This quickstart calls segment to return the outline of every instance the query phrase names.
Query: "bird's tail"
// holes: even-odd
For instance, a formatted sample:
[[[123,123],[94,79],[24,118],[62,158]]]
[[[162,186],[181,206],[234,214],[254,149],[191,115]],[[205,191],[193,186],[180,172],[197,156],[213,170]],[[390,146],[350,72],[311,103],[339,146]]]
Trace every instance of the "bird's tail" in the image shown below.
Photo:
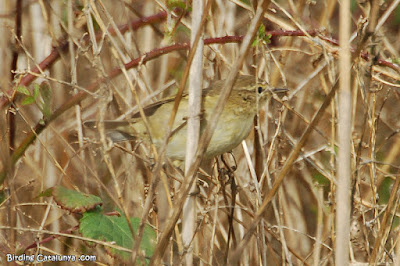
[[[119,142],[131,140],[135,140],[137,138],[134,134],[127,133],[125,129],[129,127],[130,123],[129,121],[119,121],[105,120],[103,123],[106,134],[113,142]],[[98,121],[92,120],[88,120],[83,123],[85,127],[92,129],[96,129],[99,126],[100,122]]]

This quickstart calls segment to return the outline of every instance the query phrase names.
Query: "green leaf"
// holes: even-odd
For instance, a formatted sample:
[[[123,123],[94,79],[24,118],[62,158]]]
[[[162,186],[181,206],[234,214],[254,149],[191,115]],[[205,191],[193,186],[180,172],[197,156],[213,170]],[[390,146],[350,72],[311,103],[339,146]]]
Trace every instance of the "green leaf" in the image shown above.
[[[192,10],[191,0],[190,2],[189,2],[185,0],[167,0],[166,5],[168,9],[172,11],[173,10],[176,8],[178,8],[182,10],[184,12],[191,12]],[[177,12],[177,10],[174,11]]]
[[[270,34],[266,34],[264,37],[263,41],[267,44],[271,43],[271,39],[272,35]]]
[[[394,12],[392,13],[394,13],[394,17],[393,22],[392,21],[393,26],[398,26],[400,23],[400,6],[397,6]]]
[[[267,34],[266,31],[265,27],[262,23],[259,28],[256,36],[252,44],[253,47],[259,45],[265,45],[270,43],[271,42],[270,40],[272,36],[271,34]]]
[[[318,173],[314,175],[313,174],[313,178],[319,185],[324,186],[329,186],[330,184],[330,182],[328,178],[327,178],[323,175],[319,173]]]
[[[50,86],[48,82],[45,81],[41,83],[40,88],[40,93],[42,97],[43,101],[43,103],[41,109],[42,112],[45,119],[49,118],[51,116],[52,110],[51,112],[52,95],[52,91]]]
[[[51,102],[52,96],[52,91],[50,86],[49,83],[44,81],[45,82],[42,82],[39,88],[41,96],[42,96],[44,102],[47,103]]]
[[[99,197],[92,195],[65,188],[61,186],[57,186],[53,188],[52,196],[53,194],[54,199],[61,208],[68,210],[75,213],[83,213],[89,210],[95,209],[98,205],[102,205],[102,201]]]
[[[31,95],[28,89],[24,86],[21,85],[17,87],[17,91],[25,95],[29,96]]]
[[[334,152],[337,157],[338,153],[339,149],[337,145],[334,145]]]
[[[49,188],[41,192],[36,198],[45,197],[50,197],[52,196],[53,188],[52,186],[51,188]]]
[[[34,84],[34,85],[33,95],[34,99],[38,99],[37,98],[39,95],[40,91],[40,87],[38,86],[34,86],[37,85],[38,84]]]
[[[36,91],[34,90],[39,91],[41,86],[39,84],[35,83],[33,83],[33,90]]]
[[[84,213],[80,221],[79,230],[84,237],[115,243],[116,245],[130,249],[132,249],[134,243],[131,232],[129,229],[128,223],[125,217],[111,216],[107,216],[100,212],[96,211]],[[156,241],[156,232],[148,225],[146,224],[140,246],[141,252],[148,260],[153,254]],[[126,262],[130,262],[131,253],[112,248],[106,247],[107,252],[111,255],[120,259]],[[140,218],[131,218],[132,226],[136,233],[140,222]],[[143,261],[143,257],[142,260],[138,259],[137,264],[147,264],[149,261]]]
[[[27,105],[31,104],[35,102],[35,98],[33,96],[29,96],[25,98],[21,101],[22,106],[23,105]]]
[[[387,204],[388,201],[390,197],[391,192],[394,182],[394,180],[389,177],[385,177],[385,178],[381,184],[380,185],[378,189],[379,200],[378,201],[379,204]]]

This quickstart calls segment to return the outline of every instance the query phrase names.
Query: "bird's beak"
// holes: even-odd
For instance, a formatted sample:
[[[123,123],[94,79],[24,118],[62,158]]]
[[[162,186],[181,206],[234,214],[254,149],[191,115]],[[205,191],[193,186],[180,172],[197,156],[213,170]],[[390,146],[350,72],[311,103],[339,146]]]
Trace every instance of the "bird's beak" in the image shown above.
[[[274,88],[273,87],[272,92],[278,94],[283,94],[289,91],[289,89],[285,88]]]

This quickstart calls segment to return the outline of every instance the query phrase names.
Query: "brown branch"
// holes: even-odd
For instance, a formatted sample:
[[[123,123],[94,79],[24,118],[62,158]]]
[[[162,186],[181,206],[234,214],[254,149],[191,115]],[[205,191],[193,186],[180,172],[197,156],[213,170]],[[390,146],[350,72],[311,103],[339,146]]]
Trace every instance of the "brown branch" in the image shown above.
[[[264,199],[262,204],[258,210],[253,221],[252,221],[250,226],[243,238],[237,247],[231,255],[229,261],[234,264],[239,260],[243,251],[256,229],[258,224],[261,220],[263,218],[263,214],[267,207],[278,190],[284,179],[287,175],[291,169],[291,167],[297,158],[311,133],[319,122],[326,109],[330,104],[336,92],[339,87],[337,81],[326,97],[323,103],[302,135],[299,141],[295,147],[290,154],[284,165],[271,189],[267,194]]]
[[[9,144],[10,154],[11,154],[15,147],[15,133],[16,129],[15,120],[16,113],[14,112],[8,112],[9,137],[8,142],[9,140]],[[16,5],[16,16],[15,20],[16,34],[17,38],[21,38],[22,26],[22,0],[17,0]],[[15,76],[14,72],[17,68],[18,52],[18,46],[16,43],[16,46],[13,51],[12,55],[11,70],[11,81],[13,81]],[[12,108],[12,106],[9,107]]]
[[[29,146],[36,139],[36,135],[41,133],[47,125],[71,107],[81,102],[86,96],[86,92],[82,91],[77,94],[68,100],[52,114],[52,116],[43,124],[37,124],[20,145],[12,154],[11,159],[11,168],[15,163],[21,157]],[[136,66],[140,63],[145,63],[167,53],[189,49],[189,43],[181,43],[157,49],[147,53],[143,56],[135,59],[125,65],[126,69],[129,69]],[[204,45],[216,44],[235,43],[239,43],[243,40],[243,36],[226,36],[222,37],[204,39]],[[64,49],[68,46],[66,42],[63,42],[62,47],[57,49],[54,48],[50,55],[38,65],[43,69],[44,69],[53,64],[59,55],[58,51]],[[162,12],[158,14],[132,22],[131,26],[136,29],[142,25],[150,23],[154,23],[161,20],[163,16]],[[279,30],[266,32],[272,36],[304,36],[304,32],[300,31],[284,31]],[[396,64],[388,62],[384,60],[378,59],[378,64],[392,68],[400,73],[400,67]],[[102,78],[89,85],[86,89],[86,91],[92,92],[102,83],[106,80]],[[28,73],[21,81],[20,84],[27,85],[34,80],[37,76]],[[108,74],[108,78],[113,78],[121,73],[121,68],[116,68]],[[8,171],[4,168],[0,173],[0,184],[2,184]],[[314,35],[318,34],[317,31],[311,31],[307,34]],[[36,67],[32,72],[39,73],[39,71]],[[368,56],[363,56],[364,59],[369,60]],[[121,31],[125,30],[122,26]]]
[[[262,204],[258,210],[254,219],[251,223],[247,231],[242,240],[234,251],[231,255],[229,259],[231,264],[236,264],[238,261],[244,249],[256,230],[258,224],[261,220],[266,209],[280,187],[285,177],[289,172],[291,168],[293,163],[297,158],[301,150],[305,144],[313,129],[319,122],[322,116],[326,109],[329,105],[339,87],[339,83],[336,82],[315,115],[310,123],[302,135],[298,143],[289,155],[288,159],[285,162],[282,169],[279,173],[273,186],[267,194],[264,199]],[[352,54],[351,62],[353,63],[358,57],[361,57],[361,51],[365,48],[368,38],[362,38],[361,42],[358,45]]]
[[[219,97],[213,112],[213,116],[205,129],[199,142],[193,162],[189,167],[186,173],[186,177],[180,188],[175,201],[175,208],[172,209],[169,216],[168,221],[163,230],[155,249],[155,252],[150,262],[150,265],[159,265],[161,258],[164,254],[174,227],[181,214],[185,200],[188,195],[193,183],[203,155],[210,141],[227,99],[229,96],[235,81],[238,73],[249,50],[251,45],[251,41],[254,37],[261,21],[262,14],[267,8],[270,2],[269,0],[259,1],[257,10],[252,20],[247,33],[243,40],[243,44],[241,45],[239,54],[234,64],[228,77],[224,83],[222,92]]]
[[[5,115],[8,119],[8,141],[8,145],[9,153],[6,155],[6,150],[4,155],[5,157],[12,154],[15,148],[16,124],[16,111],[14,111],[14,104],[12,104],[8,107],[8,111]],[[22,14],[23,10],[22,5],[22,0],[17,0],[16,5],[15,28],[16,28],[15,33],[18,39],[22,38],[21,37],[22,27]],[[19,47],[17,41],[12,52],[11,73],[10,80],[13,81],[15,77],[14,71],[17,69],[18,53]],[[12,207],[15,203],[12,197],[7,205],[8,206],[6,210],[9,217],[9,222],[11,226],[16,226],[16,215]],[[14,230],[10,230],[8,235],[10,240],[11,245],[15,244],[16,237],[16,233]],[[9,167],[8,165],[4,165],[5,169]]]
[[[244,36],[240,35],[238,36],[227,36],[215,38],[211,38],[204,40],[205,45],[214,44],[221,44],[235,42],[241,42]],[[289,31],[281,30],[273,30],[266,33],[272,37],[296,37],[305,36],[305,32],[298,30]],[[336,39],[327,36],[321,35],[319,31],[315,30],[311,30],[306,32],[311,36],[317,36],[323,40],[328,42],[336,46],[339,46],[339,41]],[[375,59],[377,65],[388,67],[400,73],[400,66],[397,64],[379,58]],[[370,56],[366,51],[360,55],[364,60],[368,61],[372,60]],[[352,48],[352,53],[357,53],[356,49]]]
[[[61,44],[57,47],[54,47],[48,56],[44,60],[31,70],[32,74],[26,74],[20,81],[18,85],[27,86],[37,78],[37,76],[33,74],[38,74],[42,71],[52,66],[59,57],[61,52],[66,51],[68,47],[68,42],[66,37],[62,37],[56,42]],[[133,20],[129,23],[119,26],[118,28],[121,33],[124,33],[130,29],[135,30],[143,26],[151,24],[158,23],[166,19],[167,13],[164,11],[151,16]],[[7,95],[0,98],[0,107],[7,105],[10,102],[14,101],[15,95],[15,89],[11,89],[5,94]],[[110,27],[109,32],[111,35],[115,35],[116,33],[114,29]],[[102,33],[96,34],[96,39],[102,38]],[[90,41],[87,36],[84,40],[86,42]]]
[[[95,91],[98,87],[98,86],[106,81],[106,77],[104,77],[99,79],[87,87],[85,91],[82,91],[77,94],[69,99],[60,107],[43,123],[39,123],[32,129],[19,146],[11,155],[11,168],[15,164],[18,159],[23,155],[26,150],[33,142],[38,134],[39,134],[54,120],[66,111],[75,105],[80,103],[87,95],[86,91],[91,92]],[[158,57],[162,55],[173,51],[184,50],[189,48],[189,44],[185,43],[181,44],[177,44],[166,47],[160,49],[156,49],[146,54],[143,57],[137,58],[125,65],[126,69],[139,65],[139,63],[145,63],[148,61]],[[116,68],[109,73],[107,78],[111,79],[117,76],[121,73],[121,68]],[[0,184],[2,184],[7,174],[7,170],[3,169],[0,173]]]
[[[41,241],[33,243],[28,246],[23,250],[25,251],[36,247],[39,245],[50,242],[50,241],[59,237],[61,237],[58,235],[52,235],[48,237],[41,240]],[[64,231],[60,231],[60,233],[67,234],[71,234],[75,231],[79,229],[79,225],[77,225]],[[104,213],[105,216],[120,216],[120,213],[116,211],[114,211],[110,212]]]
[[[133,29],[137,29],[142,26],[150,24],[158,23],[166,18],[166,12],[161,12],[151,16],[132,21],[131,23],[125,24],[118,27],[121,33],[125,33],[130,27]],[[49,56],[48,56],[38,65],[42,71],[48,68],[59,58],[60,52],[67,50],[68,44],[66,40],[59,39],[60,46],[53,48]],[[204,45],[215,44],[233,43],[242,42],[243,36],[239,36],[225,36],[223,37],[204,39]],[[266,32],[273,37],[281,37],[288,36],[286,37],[305,36],[305,32],[298,30],[289,31],[281,30],[275,30]],[[7,96],[0,97],[0,107],[5,105],[14,99],[15,95],[15,91],[11,89],[6,94]],[[386,61],[381,59],[377,59],[378,65],[389,67],[400,73],[400,66],[394,63]],[[31,82],[37,78],[37,76],[33,74],[26,74],[21,80],[19,84],[27,87]],[[319,35],[320,38],[337,46],[339,42],[335,39],[323,35]],[[319,34],[319,31],[315,30],[306,31],[311,36],[315,36]],[[40,72],[37,66],[30,72],[39,74]],[[369,55],[364,53],[362,56],[365,60],[370,60]],[[115,35],[115,30],[111,28],[109,31],[111,35]],[[101,38],[102,34],[98,33],[95,38]]]
[[[134,20],[127,24],[122,25],[118,27],[119,31],[123,34],[124,33],[130,29],[135,30],[145,25],[152,25],[156,23],[158,23],[166,19],[167,15],[167,12],[163,11],[154,15],[146,17],[142,17],[138,19]],[[113,28],[109,29],[110,34],[115,35],[115,32]]]
[[[390,197],[384,214],[382,220],[380,227],[380,230],[376,239],[375,240],[373,250],[369,261],[370,265],[376,265],[379,258],[379,253],[387,240],[388,230],[392,229],[392,224],[388,225],[389,221],[393,222],[393,218],[396,208],[393,208],[398,204],[395,204],[398,198],[399,194],[398,194],[400,186],[400,177],[396,177],[395,183],[390,194]]]
[[[58,235],[52,235],[48,237],[41,240],[41,241],[33,243],[28,246],[24,249],[24,253],[25,252],[30,249],[35,248],[42,244],[50,242],[52,240],[58,238],[56,237],[61,237]],[[60,231],[60,233],[68,234],[72,234],[75,231],[79,229],[79,225],[77,225],[73,227],[64,231]]]

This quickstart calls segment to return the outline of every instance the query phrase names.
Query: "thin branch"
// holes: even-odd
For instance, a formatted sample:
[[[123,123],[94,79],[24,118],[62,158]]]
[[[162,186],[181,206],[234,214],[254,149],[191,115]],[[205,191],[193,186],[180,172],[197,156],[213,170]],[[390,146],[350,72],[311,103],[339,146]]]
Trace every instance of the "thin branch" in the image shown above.
[[[390,194],[390,197],[384,214],[382,220],[380,230],[375,240],[373,250],[369,261],[371,265],[377,265],[379,257],[379,253],[386,242],[386,238],[383,238],[388,236],[388,232],[393,226],[388,224],[389,218],[393,218],[395,214],[396,208],[394,208],[396,201],[398,201],[400,185],[400,177],[397,177],[394,185]]]
[[[55,62],[60,56],[61,52],[67,51],[68,45],[68,40],[66,37],[62,37],[57,42],[61,44],[57,47],[54,47],[48,56],[36,67],[32,69],[32,72],[38,74],[42,71],[52,66]],[[166,19],[167,13],[165,12],[161,12],[154,15],[147,17],[136,19],[127,24],[122,25],[118,27],[120,32],[124,33],[130,29],[135,30],[146,25],[158,23]],[[7,95],[0,98],[0,107],[5,105],[9,102],[13,102],[15,95],[15,91],[12,89],[5,94]],[[27,86],[37,78],[33,75],[28,74],[23,77],[17,85]],[[96,39],[98,40],[102,38],[103,33],[96,33]],[[108,30],[110,35],[114,35],[117,33],[112,28]],[[89,40],[89,35],[82,40],[87,43]]]
[[[235,81],[238,72],[243,63],[249,49],[254,36],[261,22],[262,14],[269,4],[270,1],[260,1],[255,15],[241,46],[239,55],[223,87],[224,88],[219,97],[214,111],[213,112],[214,116],[209,122],[202,136],[198,146],[194,162],[189,169],[186,176],[190,176],[190,178],[186,178],[180,189],[176,202],[176,207],[170,217],[169,222],[166,226],[155,249],[155,253],[149,265],[158,265],[161,258],[164,253],[169,241],[169,238],[176,223],[181,213],[184,202],[194,181],[196,173],[201,161],[202,156],[208,145],[219,118],[225,105],[226,101],[229,96]]]

